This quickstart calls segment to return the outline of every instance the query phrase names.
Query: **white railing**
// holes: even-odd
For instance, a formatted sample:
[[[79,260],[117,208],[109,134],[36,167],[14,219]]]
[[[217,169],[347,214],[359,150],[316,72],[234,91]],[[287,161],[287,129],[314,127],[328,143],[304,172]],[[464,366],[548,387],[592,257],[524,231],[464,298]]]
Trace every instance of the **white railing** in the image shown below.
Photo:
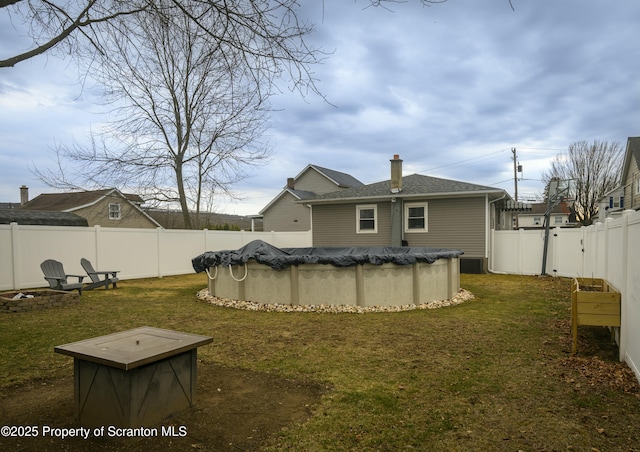
[[[118,276],[122,279],[154,277],[192,273],[191,259],[209,250],[238,249],[253,240],[259,239],[279,247],[308,247],[312,245],[311,232],[265,232],[151,229],[78,227],[33,226],[12,224],[0,226],[0,290],[18,290],[26,288],[43,287],[47,285],[39,266],[45,259],[54,259],[62,262],[68,274],[86,275],[80,264],[80,259],[84,257],[90,260],[96,270],[120,270]]]
[[[546,273],[552,276],[598,278],[605,279],[621,292],[621,317],[622,323],[617,339],[619,344],[620,356],[633,370],[640,381],[640,328],[636,328],[640,323],[640,212],[626,211],[621,218],[608,219],[603,223],[577,229],[566,229],[556,228],[550,231]],[[490,262],[490,271],[514,274],[534,275],[542,273],[542,257],[544,242],[544,231],[519,230],[517,231],[494,231],[492,235],[492,252]]]

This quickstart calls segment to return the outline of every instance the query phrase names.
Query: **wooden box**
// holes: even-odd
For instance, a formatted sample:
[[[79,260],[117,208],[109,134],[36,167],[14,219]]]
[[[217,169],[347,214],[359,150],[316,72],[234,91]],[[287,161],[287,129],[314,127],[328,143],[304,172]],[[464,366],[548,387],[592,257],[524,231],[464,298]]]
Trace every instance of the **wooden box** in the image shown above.
[[[606,280],[597,278],[574,278],[572,285],[572,334],[573,338],[572,353],[577,353],[577,347],[578,325],[620,327],[621,323],[620,312],[621,314],[621,301],[620,292],[612,286]]]

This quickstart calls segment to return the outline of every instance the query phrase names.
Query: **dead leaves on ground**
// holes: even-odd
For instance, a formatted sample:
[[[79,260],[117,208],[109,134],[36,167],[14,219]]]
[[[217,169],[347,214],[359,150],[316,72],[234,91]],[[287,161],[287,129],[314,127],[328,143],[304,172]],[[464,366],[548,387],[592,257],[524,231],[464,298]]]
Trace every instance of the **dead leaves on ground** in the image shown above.
[[[608,358],[617,354],[617,347],[611,341],[608,330],[601,327],[581,327],[578,337],[578,346],[579,354],[559,359],[561,368],[568,372],[561,372],[560,376],[566,382],[573,385],[575,390],[581,390],[590,388],[595,390],[599,389],[620,391],[633,396],[640,400],[640,384],[634,372],[624,363]],[[555,326],[560,333],[558,337],[564,350],[568,351],[571,347],[570,320],[561,320]],[[582,377],[578,380],[575,375],[575,371]],[[599,354],[607,359],[602,358]]]
[[[587,386],[594,389],[600,388],[616,390],[632,395],[640,400],[640,385],[634,373],[625,363],[617,362],[604,361],[598,356],[583,357],[575,356],[561,359],[561,366],[577,371],[586,381]],[[578,388],[582,385],[567,374],[563,374],[566,381],[575,385]]]

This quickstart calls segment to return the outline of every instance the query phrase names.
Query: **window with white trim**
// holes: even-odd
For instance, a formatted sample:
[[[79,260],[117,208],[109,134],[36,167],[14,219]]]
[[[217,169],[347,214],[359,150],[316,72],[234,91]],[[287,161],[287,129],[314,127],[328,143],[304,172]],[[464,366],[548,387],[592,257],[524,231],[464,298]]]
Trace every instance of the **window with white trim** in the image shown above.
[[[564,222],[564,217],[562,216],[554,216],[554,224],[563,224]]]
[[[356,233],[377,233],[377,205],[373,204],[374,205],[360,205],[356,206]]]
[[[424,202],[418,203],[404,203],[404,232],[427,232],[427,209],[428,203]]]
[[[120,204],[109,204],[109,219],[112,220],[120,220],[121,218],[121,213]]]

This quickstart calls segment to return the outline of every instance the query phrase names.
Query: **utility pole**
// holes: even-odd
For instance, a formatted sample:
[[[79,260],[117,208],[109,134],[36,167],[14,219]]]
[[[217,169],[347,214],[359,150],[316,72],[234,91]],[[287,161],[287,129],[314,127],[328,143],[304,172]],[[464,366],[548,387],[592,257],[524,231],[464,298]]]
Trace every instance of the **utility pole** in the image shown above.
[[[513,155],[514,175],[515,195],[515,200],[517,203],[518,199],[518,194],[517,173],[518,167],[517,162],[517,158],[516,149],[514,146],[511,151],[512,151]]]

